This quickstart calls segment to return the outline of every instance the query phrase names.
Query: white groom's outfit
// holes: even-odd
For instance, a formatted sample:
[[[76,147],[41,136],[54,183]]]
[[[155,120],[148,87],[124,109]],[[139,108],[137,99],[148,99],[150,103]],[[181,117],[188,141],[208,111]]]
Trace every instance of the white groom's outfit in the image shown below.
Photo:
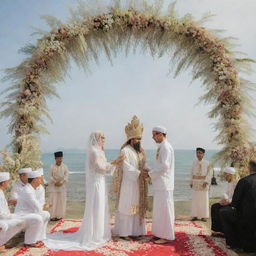
[[[18,199],[17,204],[15,210],[15,214],[18,214],[22,216],[27,214],[30,213],[35,213],[40,215],[42,219],[43,223],[43,226],[40,233],[39,239],[40,241],[46,239],[46,230],[48,222],[50,218],[50,215],[48,211],[43,211],[40,203],[36,197],[36,193],[35,189],[30,185],[32,184],[27,184],[23,189]]]
[[[165,138],[160,144],[157,151],[156,159],[153,165],[153,168],[150,169],[149,176],[151,177],[153,186],[153,197],[154,195],[153,204],[152,229],[152,233],[157,237],[164,239],[171,240],[175,240],[174,227],[174,219],[175,221],[174,210],[173,194],[174,186],[174,151],[172,147],[168,141]]]

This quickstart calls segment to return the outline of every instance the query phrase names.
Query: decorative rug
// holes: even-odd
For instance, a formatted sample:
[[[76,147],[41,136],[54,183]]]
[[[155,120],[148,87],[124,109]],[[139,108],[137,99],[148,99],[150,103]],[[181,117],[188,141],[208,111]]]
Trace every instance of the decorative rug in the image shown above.
[[[188,221],[176,220],[175,223],[175,234],[176,238],[175,241],[162,245],[157,245],[150,241],[152,237],[151,232],[151,222],[147,222],[147,226],[148,234],[143,239],[135,241],[127,241],[119,239],[115,239],[107,243],[102,247],[99,248],[94,251],[62,251],[64,250],[54,251],[45,247],[39,248],[31,248],[17,247],[7,251],[5,255],[24,256],[101,256],[215,256],[213,255],[222,256],[237,256],[236,253],[226,248],[225,241],[223,238],[217,238],[209,236],[210,231],[206,226],[200,223]],[[66,233],[69,233],[77,231],[81,222],[80,220],[61,220],[49,231],[52,233],[58,231],[62,231]]]

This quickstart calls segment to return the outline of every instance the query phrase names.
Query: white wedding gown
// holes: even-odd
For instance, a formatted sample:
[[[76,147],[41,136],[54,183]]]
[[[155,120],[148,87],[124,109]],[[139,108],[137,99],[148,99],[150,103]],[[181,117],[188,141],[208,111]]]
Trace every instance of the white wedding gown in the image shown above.
[[[47,247],[54,250],[66,250],[70,251],[75,250],[93,250],[101,246],[108,241],[111,240],[111,233],[109,220],[108,197],[107,189],[105,179],[105,174],[112,174],[115,167],[107,162],[104,152],[99,145],[94,132],[90,138],[89,146],[87,154],[86,187],[86,201],[84,218],[78,231],[74,233],[68,233],[58,232],[47,235],[47,238],[44,242]],[[91,138],[93,134],[95,138]]]

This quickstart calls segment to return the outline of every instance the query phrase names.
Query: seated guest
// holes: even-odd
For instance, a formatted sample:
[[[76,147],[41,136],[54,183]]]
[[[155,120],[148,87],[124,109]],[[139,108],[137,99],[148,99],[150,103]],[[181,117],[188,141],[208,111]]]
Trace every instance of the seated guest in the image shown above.
[[[39,202],[41,206],[42,211],[43,210],[46,210],[50,208],[51,205],[45,202],[45,189],[43,185],[44,185],[44,179],[43,168],[40,168],[36,170],[36,171],[40,172],[41,176],[41,184],[35,189],[36,195],[36,197]]]
[[[41,216],[34,214],[28,214],[24,216],[20,216],[15,214],[11,214],[6,200],[3,192],[9,185],[10,174],[7,172],[0,172],[0,221],[3,222],[3,225],[0,225],[1,228],[0,245],[3,250],[6,242],[23,229],[25,229],[25,237],[24,241],[26,246],[36,247],[42,245],[42,242],[38,238],[41,231],[43,225]]]
[[[36,196],[36,189],[41,183],[41,171],[33,171],[28,174],[28,184],[26,184],[22,190],[19,197],[18,198],[17,204],[15,209],[15,213],[21,215],[25,215],[29,213],[34,213],[39,214],[42,218],[43,223],[43,227],[41,231],[40,238],[42,240],[46,239],[46,230],[48,222],[50,218],[50,216],[49,212],[42,210],[42,207]]]
[[[18,171],[19,175],[19,179],[13,186],[11,190],[11,194],[10,199],[8,202],[9,204],[14,205],[17,203],[17,199],[20,193],[20,192],[24,186],[28,183],[28,173],[32,171],[32,169],[30,168],[23,168]]]
[[[211,218],[212,228],[210,229],[214,232],[212,232],[212,236],[223,236],[222,228],[220,219],[219,210],[223,207],[230,204],[232,200],[233,195],[237,182],[235,175],[236,173],[235,168],[231,167],[226,167],[223,172],[224,178],[228,183],[227,184],[226,193],[224,193],[223,197],[219,202],[212,205],[211,210]]]
[[[4,237],[5,233],[6,232],[8,228],[6,223],[0,220],[0,237]],[[5,250],[5,245],[1,245],[1,241],[0,244],[0,253],[4,252]]]
[[[234,248],[241,248],[247,252],[251,252],[256,251],[256,190],[256,160],[251,160],[249,163],[249,175],[239,180],[235,189],[232,200],[231,205],[223,207],[220,211],[220,217],[222,225],[222,229],[226,239],[226,243],[229,247]]]

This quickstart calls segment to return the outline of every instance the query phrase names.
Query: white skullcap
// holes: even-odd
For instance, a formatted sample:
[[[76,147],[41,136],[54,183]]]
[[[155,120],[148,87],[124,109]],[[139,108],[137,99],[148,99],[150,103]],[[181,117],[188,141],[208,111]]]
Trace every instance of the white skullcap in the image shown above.
[[[0,172],[0,182],[6,181],[10,179],[10,175],[9,172]]]
[[[38,168],[40,169],[34,170],[40,173],[42,177],[44,174],[43,168]]]
[[[23,168],[18,171],[19,174],[28,173],[32,171],[32,169],[30,168]]]
[[[160,132],[161,133],[166,134],[167,133],[167,129],[165,127],[161,126],[157,126],[153,128],[152,131]]]
[[[231,174],[235,174],[236,172],[235,168],[231,167],[225,167],[223,171],[226,173]]]
[[[40,171],[30,171],[32,172],[28,173],[28,178],[34,178],[41,177],[42,176]]]

